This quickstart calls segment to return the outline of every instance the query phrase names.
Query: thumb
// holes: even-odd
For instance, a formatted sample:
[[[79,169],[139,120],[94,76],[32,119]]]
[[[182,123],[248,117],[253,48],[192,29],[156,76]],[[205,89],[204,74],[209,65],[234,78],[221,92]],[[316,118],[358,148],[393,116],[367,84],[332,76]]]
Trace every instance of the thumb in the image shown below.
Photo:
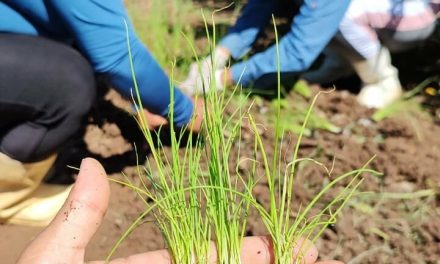
[[[18,263],[83,263],[85,248],[93,235],[101,223],[108,206],[110,190],[106,174],[100,163],[93,159],[87,158],[82,161],[80,171],[76,183],[63,206],[54,219],[44,231],[30,244],[22,255]]]

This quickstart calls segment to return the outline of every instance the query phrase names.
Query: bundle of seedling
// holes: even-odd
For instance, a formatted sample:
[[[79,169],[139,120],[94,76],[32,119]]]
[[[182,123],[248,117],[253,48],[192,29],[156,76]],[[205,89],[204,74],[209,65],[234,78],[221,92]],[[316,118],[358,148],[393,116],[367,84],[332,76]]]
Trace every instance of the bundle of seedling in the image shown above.
[[[295,256],[292,250],[299,242],[302,237],[313,242],[320,236],[327,226],[334,223],[338,214],[362,182],[362,173],[375,173],[365,167],[337,176],[331,175],[331,171],[318,161],[299,157],[300,143],[313,110],[317,95],[306,112],[295,146],[291,150],[291,160],[285,161],[281,152],[284,142],[284,130],[280,122],[281,104],[278,104],[275,119],[275,141],[271,147],[273,155],[270,157],[259,132],[264,125],[257,123],[245,103],[235,106],[234,111],[227,114],[225,110],[236,93],[240,92],[240,86],[236,86],[232,91],[218,93],[216,87],[204,87],[204,93],[196,100],[204,100],[204,119],[201,132],[198,137],[193,137],[191,129],[187,129],[186,133],[177,133],[178,129],[174,127],[172,114],[169,118],[171,135],[170,146],[164,147],[157,139],[156,132],[151,132],[145,117],[140,110],[136,119],[151,151],[146,163],[137,167],[141,185],[134,186],[127,177],[127,182],[118,183],[131,187],[145,203],[145,209],[120,238],[109,255],[109,260],[119,244],[148,216],[152,217],[162,234],[170,254],[172,263],[181,264],[209,263],[236,264],[240,263],[240,248],[247,229],[247,219],[251,210],[257,212],[271,239],[274,253],[274,263],[302,263],[303,256],[299,253]],[[299,211],[292,211],[295,180],[298,164],[302,162],[307,162],[322,167],[323,177],[330,177],[331,181],[309,202],[301,205]],[[269,206],[264,206],[258,202],[253,193],[254,186],[263,182],[268,188]],[[246,156],[241,153],[242,133],[245,131],[253,137],[252,155]],[[338,182],[345,182],[344,186],[323,204],[322,199]],[[138,95],[138,89],[134,80],[135,90],[135,100],[139,110],[143,107]],[[250,164],[247,171],[240,170],[239,165],[244,162]],[[216,40],[208,37],[213,53]],[[280,74],[278,74],[278,100],[280,100]],[[306,252],[308,248],[301,248],[298,252]],[[169,112],[173,114],[173,103]],[[211,81],[210,86],[215,85],[215,81]],[[212,252],[217,252],[214,260]],[[303,247],[307,247],[307,243],[302,243]],[[174,96],[171,92],[171,103]],[[174,82],[169,85],[174,88]],[[216,78],[212,72],[211,77]]]

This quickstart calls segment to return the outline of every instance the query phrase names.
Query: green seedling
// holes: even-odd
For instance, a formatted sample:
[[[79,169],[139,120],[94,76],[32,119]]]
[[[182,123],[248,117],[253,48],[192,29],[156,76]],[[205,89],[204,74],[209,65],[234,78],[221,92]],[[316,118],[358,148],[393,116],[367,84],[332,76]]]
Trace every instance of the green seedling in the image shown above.
[[[376,111],[373,115],[372,118],[376,123],[382,120],[395,115],[398,113],[406,112],[407,113],[411,111],[423,113],[423,109],[418,101],[414,100],[414,96],[422,92],[425,87],[430,83],[434,81],[438,80],[439,77],[430,77],[425,80],[419,84],[411,90],[402,95],[402,97],[396,101],[385,107]]]
[[[243,237],[245,233],[248,213],[251,208],[257,210],[273,241],[275,263],[290,264],[294,256],[292,249],[301,237],[315,241],[328,225],[335,223],[336,217],[362,182],[361,173],[377,173],[366,168],[368,161],[364,167],[336,177],[321,163],[312,159],[299,157],[300,143],[310,119],[317,96],[313,100],[305,115],[293,153],[293,159],[283,168],[280,154],[284,132],[280,119],[281,113],[281,102],[276,109],[275,140],[272,161],[258,132],[258,126],[248,108],[244,107],[246,100],[241,100],[243,104],[236,106],[236,110],[230,115],[225,115],[226,107],[240,87],[237,85],[231,95],[216,92],[214,80],[209,87],[204,87],[202,97],[205,102],[204,116],[201,137],[193,138],[192,131],[187,129],[190,136],[187,142],[183,141],[183,134],[176,134],[173,120],[174,104],[174,89],[173,74],[176,64],[172,64],[170,87],[171,91],[170,116],[171,146],[167,148],[155,142],[155,134],[149,130],[148,122],[142,111],[138,111],[136,119],[151,151],[146,164],[138,167],[141,186],[136,186],[128,179],[117,182],[133,189],[144,203],[146,208],[119,239],[108,256],[108,261],[119,245],[148,215],[152,216],[163,236],[170,254],[172,263],[207,263],[212,259],[211,253],[215,244],[217,255],[216,263],[225,264],[240,264],[240,250]],[[332,179],[310,202],[302,206],[300,211],[292,212],[295,174],[298,164],[304,161],[311,162],[323,168],[324,172]],[[251,157],[242,156],[241,149],[242,126],[245,121],[249,123],[254,136],[253,152]],[[255,184],[265,177],[269,190],[269,208],[267,209],[258,203],[252,193]],[[127,44],[135,92],[133,96],[137,109],[143,109],[131,59],[130,39],[127,33]],[[322,199],[337,183],[347,182],[344,188],[316,211]],[[251,168],[246,175],[241,175],[237,166],[243,160],[252,164]],[[212,53],[215,49],[215,25],[213,16],[213,39],[208,38]],[[281,99],[280,71],[278,69],[278,103]],[[302,262],[302,255],[296,257],[298,263]],[[192,44],[193,39],[186,35],[186,39]],[[197,58],[194,46],[190,45],[191,49]],[[292,218],[293,212],[298,216]],[[210,77],[215,78],[213,71]],[[308,250],[304,247],[302,253]],[[277,47],[278,37],[276,32]]]
[[[293,105],[289,104],[286,99],[282,99],[274,101],[271,107],[276,110],[279,106],[282,110],[283,114],[277,121],[277,117],[269,116],[269,121],[274,124],[279,121],[282,130],[287,132],[288,131],[298,134],[303,130],[303,134],[307,137],[311,136],[313,131],[317,129],[328,131],[334,133],[340,133],[342,129],[333,124],[326,118],[316,113],[311,113],[307,122],[308,123],[307,127],[303,127],[304,118],[307,114],[308,107],[307,103],[301,102],[299,97],[298,102]]]
[[[309,86],[307,82],[303,80],[299,80],[294,84],[293,89],[294,91],[306,98],[311,98],[312,94],[312,91]]]

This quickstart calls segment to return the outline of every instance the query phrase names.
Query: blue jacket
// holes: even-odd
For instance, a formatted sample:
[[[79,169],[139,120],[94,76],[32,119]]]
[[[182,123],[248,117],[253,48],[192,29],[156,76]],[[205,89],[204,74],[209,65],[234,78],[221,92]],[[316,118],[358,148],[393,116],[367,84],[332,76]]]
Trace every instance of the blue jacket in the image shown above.
[[[281,73],[298,73],[307,70],[337,31],[341,20],[350,3],[350,0],[292,0],[292,5],[294,1],[299,2],[300,6],[299,13],[295,15],[289,32],[279,40],[280,62],[280,67]],[[222,40],[219,45],[227,48],[235,59],[241,58],[249,51],[251,46],[256,39],[261,29],[270,21],[275,5],[276,0],[249,0],[236,24]],[[239,80],[242,85],[247,86],[263,77],[277,72],[278,66],[275,46],[271,46],[266,50],[251,57],[250,59],[232,66],[232,78],[236,84]]]
[[[109,78],[113,86],[126,97],[131,97],[131,89],[134,88],[129,61],[124,20],[129,20],[122,0],[0,0],[0,32],[6,32],[42,36],[69,43],[76,43],[83,55],[88,59],[96,73],[104,74]],[[170,101],[170,82],[166,75],[137,37],[130,23],[128,30],[137,82],[139,86],[142,101],[145,107],[152,112],[167,117]],[[180,126],[185,125],[191,118],[193,106],[189,98],[182,94],[178,89],[174,88],[175,103],[174,122]]]

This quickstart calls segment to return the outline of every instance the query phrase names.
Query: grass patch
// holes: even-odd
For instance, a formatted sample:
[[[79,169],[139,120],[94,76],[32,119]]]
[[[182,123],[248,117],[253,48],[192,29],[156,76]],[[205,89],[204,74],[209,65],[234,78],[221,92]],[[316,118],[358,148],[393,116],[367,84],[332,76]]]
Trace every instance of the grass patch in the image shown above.
[[[245,100],[240,100],[240,105],[234,105],[234,111],[226,115],[225,110],[242,87],[237,86],[230,92],[217,93],[215,89],[206,89],[202,97],[205,102],[204,119],[201,137],[192,137],[192,132],[188,130],[189,140],[183,141],[183,134],[175,132],[172,113],[169,118],[171,126],[171,144],[168,148],[156,143],[154,132],[149,131],[146,117],[140,111],[136,118],[140,128],[151,151],[146,164],[137,167],[142,186],[136,186],[128,180],[117,182],[133,189],[145,203],[145,209],[116,243],[108,257],[109,260],[118,246],[142,221],[148,215],[152,215],[166,242],[173,263],[208,263],[214,240],[217,254],[217,263],[240,263],[240,248],[245,233],[249,211],[253,207],[258,213],[273,241],[275,263],[291,263],[293,258],[292,248],[298,244],[298,238],[303,237],[315,241],[329,225],[334,223],[339,213],[362,182],[362,173],[378,174],[367,168],[369,161],[362,168],[337,176],[332,176],[332,171],[318,161],[299,157],[299,151],[301,140],[307,133],[308,126],[313,116],[313,107],[319,95],[314,97],[310,106],[301,112],[300,127],[298,131],[298,139],[292,151],[294,157],[285,164],[281,154],[285,132],[289,129],[283,124],[280,74],[278,69],[277,99],[275,104],[275,138],[273,156],[268,155],[267,147],[258,132],[259,128]],[[310,161],[323,168],[324,174],[333,179],[328,184],[297,212],[292,211],[294,188],[298,164],[304,161]],[[268,209],[264,208],[253,195],[253,187],[264,180],[268,186],[270,205]],[[244,123],[248,123],[253,137],[253,151],[250,156],[245,156],[241,151],[241,140]],[[345,181],[345,187],[324,203],[323,199],[335,185]],[[250,170],[243,176],[238,168],[242,161],[251,163]],[[136,76],[133,75],[135,86],[135,101],[139,109],[143,108],[136,83]],[[211,51],[215,50],[215,25],[213,21],[213,38],[208,37]],[[194,52],[192,35],[186,35],[190,49]],[[171,91],[174,86],[174,63],[171,72]],[[297,257],[297,263],[301,263],[303,256]],[[130,52],[130,40],[127,39],[128,48]],[[162,56],[164,60],[173,55]],[[169,112],[174,112],[172,103]],[[152,188],[147,188],[147,182],[151,184]],[[159,23],[163,31],[166,27]],[[175,95],[171,92],[171,102]],[[211,77],[216,78],[212,71]]]

